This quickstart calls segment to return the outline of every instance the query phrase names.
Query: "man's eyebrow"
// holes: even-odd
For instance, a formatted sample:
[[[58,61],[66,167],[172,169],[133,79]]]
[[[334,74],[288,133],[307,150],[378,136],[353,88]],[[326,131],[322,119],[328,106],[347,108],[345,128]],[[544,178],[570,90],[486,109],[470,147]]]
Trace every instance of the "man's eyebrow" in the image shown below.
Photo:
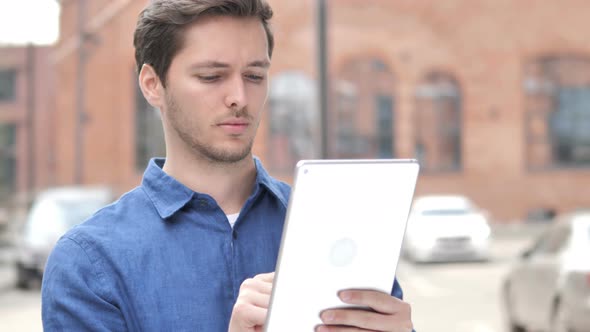
[[[248,67],[257,67],[261,68],[266,69],[270,67],[270,62],[267,60],[264,60],[260,61],[254,61],[248,64]]]
[[[219,68],[229,68],[230,66],[229,64],[217,61],[206,61],[202,62],[193,64],[190,68],[193,69],[201,69],[206,68],[204,69]],[[266,69],[270,67],[270,62],[267,60],[258,60],[248,63],[247,67],[256,67]]]
[[[229,64],[224,63],[216,61],[207,61],[203,62],[197,63],[191,65],[191,69],[213,68],[230,68]]]

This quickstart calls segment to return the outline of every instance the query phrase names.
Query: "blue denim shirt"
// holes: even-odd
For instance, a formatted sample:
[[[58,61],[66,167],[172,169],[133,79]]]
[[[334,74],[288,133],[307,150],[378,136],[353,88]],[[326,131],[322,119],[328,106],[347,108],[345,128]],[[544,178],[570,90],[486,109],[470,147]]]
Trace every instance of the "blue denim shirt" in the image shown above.
[[[60,239],[49,258],[45,269],[42,290],[42,316],[44,331],[227,331],[232,309],[243,281],[258,274],[274,271],[290,192],[289,186],[270,177],[256,158],[257,179],[253,192],[245,204],[233,229],[230,225],[225,214],[210,195],[194,192],[162,171],[164,159],[153,159],[148,165],[141,185],[123,196],[115,203],[104,208],[80,226],[75,227]],[[402,292],[396,280],[392,294],[401,298]]]

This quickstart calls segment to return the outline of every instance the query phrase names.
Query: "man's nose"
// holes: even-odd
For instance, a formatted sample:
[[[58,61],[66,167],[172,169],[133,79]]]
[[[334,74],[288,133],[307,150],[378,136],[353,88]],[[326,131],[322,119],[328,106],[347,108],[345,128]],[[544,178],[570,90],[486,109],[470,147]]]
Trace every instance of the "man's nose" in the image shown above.
[[[242,77],[238,77],[229,81],[228,85],[227,92],[225,99],[225,103],[228,108],[230,108],[239,110],[245,108],[247,105],[246,91],[245,87],[245,83]]]

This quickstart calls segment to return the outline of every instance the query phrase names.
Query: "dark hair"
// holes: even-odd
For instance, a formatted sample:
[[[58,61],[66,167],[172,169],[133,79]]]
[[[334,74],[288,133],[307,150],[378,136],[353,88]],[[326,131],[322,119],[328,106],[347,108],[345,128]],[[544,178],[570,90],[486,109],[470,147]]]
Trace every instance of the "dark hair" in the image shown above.
[[[265,30],[267,36],[269,57],[271,57],[274,45],[274,38],[268,22],[273,14],[272,10],[265,0],[151,0],[147,7],[140,13],[134,35],[135,58],[138,74],[145,63],[152,66],[165,87],[167,73],[173,58],[183,46],[184,40],[184,31],[187,26],[196,21],[201,17],[215,15],[241,17],[255,17],[259,18]]]

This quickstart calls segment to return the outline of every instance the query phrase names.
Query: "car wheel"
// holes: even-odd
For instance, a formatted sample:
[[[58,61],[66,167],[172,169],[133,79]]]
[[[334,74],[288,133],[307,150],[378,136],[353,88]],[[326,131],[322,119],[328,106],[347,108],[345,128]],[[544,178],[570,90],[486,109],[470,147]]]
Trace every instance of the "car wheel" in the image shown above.
[[[554,308],[551,326],[551,332],[571,332],[567,324],[567,314],[564,306],[558,301],[557,301]]]
[[[510,332],[527,332],[527,330],[523,327],[515,323],[512,319],[509,314],[507,314],[506,321],[507,331]],[[555,332],[557,331],[553,331],[551,332]]]
[[[513,323],[515,322],[510,322],[510,325],[508,327],[508,331],[511,332],[527,332],[525,328],[522,327],[515,324]]]

